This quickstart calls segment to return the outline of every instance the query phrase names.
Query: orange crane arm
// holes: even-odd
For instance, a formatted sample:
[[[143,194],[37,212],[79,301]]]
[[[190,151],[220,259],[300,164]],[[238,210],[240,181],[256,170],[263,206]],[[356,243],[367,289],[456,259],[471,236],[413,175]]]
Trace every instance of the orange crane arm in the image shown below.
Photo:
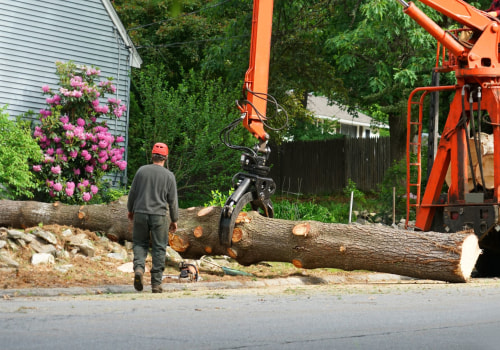
[[[273,0],[254,0],[251,41],[249,67],[246,73],[243,89],[247,97],[246,103],[240,109],[244,116],[243,123],[244,127],[249,131],[257,138],[262,141],[266,141],[269,137],[265,131],[263,121],[266,120],[267,97],[268,87],[270,54],[272,30],[273,6]]]
[[[486,13],[461,0],[420,0],[420,1],[459,23],[473,29],[484,31],[489,24],[491,24],[491,20]]]

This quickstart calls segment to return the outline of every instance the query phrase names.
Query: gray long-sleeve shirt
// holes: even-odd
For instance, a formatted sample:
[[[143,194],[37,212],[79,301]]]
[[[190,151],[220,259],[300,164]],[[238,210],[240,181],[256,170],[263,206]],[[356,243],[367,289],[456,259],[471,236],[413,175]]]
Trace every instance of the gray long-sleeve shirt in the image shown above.
[[[141,213],[153,215],[166,215],[168,206],[171,222],[178,222],[178,200],[175,176],[172,172],[160,165],[152,164],[141,166],[135,175],[129,193],[127,206],[129,212],[137,213]]]

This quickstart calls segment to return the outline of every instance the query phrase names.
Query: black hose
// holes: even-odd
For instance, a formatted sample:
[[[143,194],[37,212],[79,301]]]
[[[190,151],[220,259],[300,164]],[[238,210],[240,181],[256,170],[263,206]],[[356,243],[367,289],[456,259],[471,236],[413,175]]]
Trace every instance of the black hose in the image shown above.
[[[465,127],[467,118],[465,110],[465,88],[470,89],[470,86],[467,84],[462,87],[462,95],[461,93],[462,101],[462,117],[459,122],[458,126],[462,126]],[[467,148],[469,163],[470,170],[473,175],[474,172],[473,165],[471,157],[471,153],[469,141],[469,135],[467,135]],[[477,184],[475,178],[475,176],[472,176],[473,186],[474,186],[474,190],[477,190]],[[470,95],[470,90],[469,93]]]
[[[482,98],[481,87],[478,87],[478,94],[477,92],[478,100],[478,139],[476,147],[477,156],[478,160],[478,164],[480,171],[483,188],[484,191],[486,185],[484,175],[482,163],[482,153],[480,149],[481,143],[481,121],[482,117],[481,112],[481,100]]]

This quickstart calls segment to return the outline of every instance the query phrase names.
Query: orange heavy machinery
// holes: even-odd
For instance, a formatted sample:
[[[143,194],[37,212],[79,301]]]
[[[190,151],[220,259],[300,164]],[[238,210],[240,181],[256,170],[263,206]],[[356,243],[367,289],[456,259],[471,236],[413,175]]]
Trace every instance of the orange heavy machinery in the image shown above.
[[[500,266],[495,262],[500,256],[500,214],[500,67],[499,58],[500,24],[499,20],[461,0],[421,0],[420,2],[434,9],[464,26],[471,34],[465,39],[459,35],[461,30],[445,31],[420,10],[414,3],[396,0],[404,7],[404,11],[438,41],[438,51],[435,71],[448,72],[455,71],[457,85],[424,87],[413,91],[408,101],[407,200],[407,226],[411,208],[416,210],[415,230],[451,232],[473,229],[480,241],[480,246],[484,249],[484,253],[477,266],[480,272],[491,272]],[[446,90],[454,91],[454,95],[422,198],[421,193],[422,175],[421,171],[422,113],[424,97],[430,93]],[[493,185],[491,189],[486,188],[481,158],[481,125],[486,125],[491,129],[494,144],[493,163]],[[475,180],[475,176],[469,176],[473,172],[471,159],[477,156],[480,173],[479,180]],[[451,175],[447,191],[443,191],[445,179],[448,171]],[[410,139],[412,128],[418,130],[416,143]],[[412,115],[413,106],[418,106],[418,116]],[[410,157],[410,151],[416,149],[416,157]],[[467,181],[471,177],[473,181],[472,187]],[[475,147],[470,147],[471,139]],[[415,202],[410,198],[416,198]]]
[[[243,88],[245,99],[237,104],[242,117],[234,121],[224,129],[221,135],[222,141],[229,147],[243,152],[241,159],[242,171],[233,177],[233,186],[235,190],[223,206],[220,219],[219,232],[220,243],[230,247],[236,218],[243,207],[250,203],[253,210],[257,210],[264,216],[273,217],[273,209],[270,197],[274,192],[276,188],[274,181],[268,176],[270,169],[267,163],[270,152],[268,144],[269,136],[263,127],[271,128],[266,124],[269,119],[266,112],[268,102],[273,102],[276,112],[281,111],[285,113],[272,96],[268,95],[268,83],[270,52],[272,32],[273,0],[254,0],[249,67],[246,73]],[[232,145],[230,138],[230,132],[242,123],[248,131],[257,138],[258,142],[253,149],[243,146]]]

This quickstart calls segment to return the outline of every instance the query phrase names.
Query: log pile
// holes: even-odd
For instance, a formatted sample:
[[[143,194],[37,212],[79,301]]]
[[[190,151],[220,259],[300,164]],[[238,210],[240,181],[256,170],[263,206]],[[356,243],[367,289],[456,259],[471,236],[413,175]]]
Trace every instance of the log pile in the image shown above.
[[[477,237],[471,232],[447,234],[432,232],[414,232],[385,226],[330,224],[311,221],[303,222],[266,218],[255,212],[240,213],[233,234],[232,246],[228,247],[220,245],[218,234],[221,207],[181,209],[178,232],[169,234],[169,245],[185,259],[198,259],[205,255],[228,255],[242,265],[249,265],[264,261],[290,262],[298,268],[336,268],[348,271],[365,270],[397,274],[411,277],[452,282],[465,282],[469,279],[480,252]],[[95,231],[105,232],[110,239],[121,241],[131,239],[131,224],[127,219],[126,198],[108,205],[74,206],[70,205],[0,200],[0,226],[19,228],[47,224],[67,225]]]

